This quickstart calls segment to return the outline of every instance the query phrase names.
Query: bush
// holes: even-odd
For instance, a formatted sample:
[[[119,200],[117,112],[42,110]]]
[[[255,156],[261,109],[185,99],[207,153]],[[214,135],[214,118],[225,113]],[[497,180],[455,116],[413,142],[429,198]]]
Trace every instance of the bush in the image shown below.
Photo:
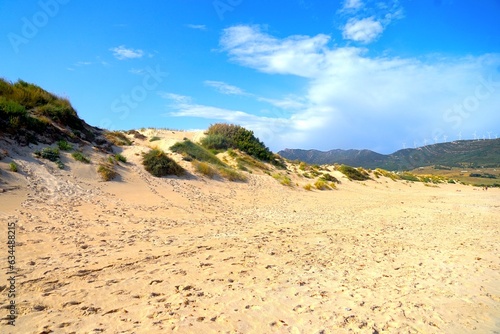
[[[127,161],[126,157],[121,154],[115,154],[114,157],[115,161],[126,163]]]
[[[338,166],[338,170],[348,177],[349,181],[350,180],[362,181],[370,179],[369,175],[363,169],[362,171],[352,167],[344,165]]]
[[[55,162],[59,160],[60,160],[59,149],[55,148],[47,147],[40,151],[36,151],[34,152],[35,156]]]
[[[97,171],[100,175],[103,181],[109,181],[113,179],[118,175],[116,171],[114,169],[114,165],[104,164],[106,163],[102,163],[100,164],[99,165]]]
[[[195,169],[195,171],[210,178],[214,178],[215,176],[219,175],[217,171],[214,167],[207,163],[203,162],[193,161],[193,165]]]
[[[246,129],[238,125],[218,123],[210,126],[206,133],[206,136],[202,143],[206,148],[221,149],[236,148],[258,159],[269,162],[274,163],[274,158],[273,154],[260,140],[255,137],[253,132]]]
[[[304,189],[308,191],[312,191],[312,186],[311,184],[307,184],[303,186]]]
[[[64,140],[61,140],[57,142],[58,148],[63,151],[71,151],[73,149],[72,145],[68,143],[68,142]]]
[[[216,165],[225,166],[225,164],[217,157],[214,154],[203,147],[194,143],[191,141],[186,139],[186,140],[177,143],[170,147],[170,151],[171,150],[176,153],[182,154],[196,160],[208,162]]]
[[[416,182],[420,182],[420,178],[415,175],[408,172],[406,172],[399,175],[400,179],[408,181]]]
[[[16,163],[15,162],[11,162],[10,161],[9,166],[10,171],[14,172],[18,172],[18,167]]]
[[[228,139],[225,135],[218,133],[214,133],[216,134],[208,134],[204,137],[201,140],[201,144],[208,149],[221,150],[225,150],[231,147],[230,143]]]
[[[158,149],[154,149],[143,155],[143,164],[145,168],[148,172],[154,176],[159,177],[170,175],[176,175],[178,176],[184,174],[185,170],[172,159],[166,155],[166,153]]]
[[[87,157],[81,152],[76,151],[78,152],[72,152],[72,156],[74,159],[83,163],[89,164],[90,163],[90,159]]]

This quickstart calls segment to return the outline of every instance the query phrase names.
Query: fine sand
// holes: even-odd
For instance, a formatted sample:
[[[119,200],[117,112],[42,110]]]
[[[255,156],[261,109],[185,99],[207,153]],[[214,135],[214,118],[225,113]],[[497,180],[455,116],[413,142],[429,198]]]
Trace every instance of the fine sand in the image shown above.
[[[287,187],[263,173],[248,174],[248,183],[237,183],[190,174],[184,177],[154,178],[140,165],[140,155],[150,143],[146,141],[123,150],[129,162],[119,167],[120,176],[113,182],[100,182],[95,170],[100,154],[85,148],[94,161],[89,166],[75,161],[67,153],[64,157],[65,170],[59,170],[53,163],[33,158],[29,149],[2,144],[10,156],[0,161],[0,228],[2,267],[0,290],[1,333],[389,333],[500,333],[500,189],[483,190],[469,186],[445,184],[430,188],[421,183],[396,182],[384,177],[364,182],[342,180],[336,191],[306,191],[301,186]],[[16,303],[18,315],[14,327],[8,325],[9,304],[7,222],[16,222]],[[157,145],[167,147],[186,136],[195,139],[198,134],[175,132],[166,140],[158,141]],[[20,167],[20,173],[8,172],[8,163],[12,158]],[[295,176],[294,182],[306,182]]]

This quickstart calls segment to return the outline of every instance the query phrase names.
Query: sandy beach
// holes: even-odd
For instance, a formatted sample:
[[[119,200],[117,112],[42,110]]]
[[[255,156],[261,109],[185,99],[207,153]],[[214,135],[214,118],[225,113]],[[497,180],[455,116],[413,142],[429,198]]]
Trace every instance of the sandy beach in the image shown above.
[[[0,228],[3,256],[0,301],[2,305],[1,333],[374,333],[500,333],[500,188],[487,190],[456,184],[443,184],[433,187],[381,177],[362,182],[350,181],[338,173],[341,183],[335,191],[307,191],[300,186],[286,187],[264,173],[247,173],[248,183],[205,178],[192,173],[182,177],[155,178],[146,172],[140,162],[140,153],[148,150],[146,143],[122,148],[128,162],[118,166],[119,178],[110,182],[100,182],[96,172],[98,153],[84,147],[92,158],[92,164],[86,165],[64,155],[65,170],[59,170],[52,162],[35,159],[28,148],[4,145],[9,157],[1,161]],[[15,223],[16,293],[15,301],[18,314],[14,326],[9,326],[8,269],[7,257],[8,223]],[[170,139],[157,143],[165,148],[186,136],[196,139],[197,133],[173,132]],[[8,172],[8,163],[12,159],[20,166],[20,173]],[[305,182],[297,176],[292,175],[293,183]],[[180,161],[187,169],[190,162]]]

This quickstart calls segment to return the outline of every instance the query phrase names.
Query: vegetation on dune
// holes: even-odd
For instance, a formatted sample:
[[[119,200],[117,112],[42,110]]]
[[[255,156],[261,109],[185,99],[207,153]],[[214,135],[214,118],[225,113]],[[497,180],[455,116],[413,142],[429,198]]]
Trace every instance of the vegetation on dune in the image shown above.
[[[194,167],[196,172],[201,174],[210,178],[213,178],[219,175],[219,174],[216,168],[215,168],[210,164],[205,162],[193,161],[192,163]]]
[[[312,186],[311,184],[307,184],[303,186],[304,189],[308,191],[312,191]]]
[[[89,164],[90,163],[90,159],[83,154],[82,152],[77,151],[72,153],[72,156],[74,159],[83,163]]]
[[[331,189],[329,185],[323,180],[319,179],[315,182],[314,186],[319,190],[329,190]]]
[[[118,162],[126,163],[127,161],[126,157],[121,154],[118,153],[113,156],[114,160]]]
[[[64,168],[64,164],[62,162],[60,158],[60,152],[58,148],[47,147],[39,151],[35,151],[34,154],[36,157],[46,159],[50,161],[55,162],[58,167],[58,168],[62,169]]]
[[[277,155],[273,154],[259,139],[255,137],[253,131],[248,130],[238,125],[219,123],[210,126],[208,130],[205,132],[206,136],[201,140],[201,144],[208,149],[218,150],[237,149],[253,157],[266,162],[269,162],[277,166],[283,167],[285,162]]]
[[[279,181],[282,185],[288,186],[292,186],[292,182],[289,176],[281,173],[276,173],[272,174],[272,177]]]
[[[63,151],[71,151],[73,148],[73,146],[65,140],[61,140],[57,142],[58,148]]]
[[[105,133],[105,137],[116,146],[128,146],[132,145],[132,141],[130,141],[123,132],[117,131],[110,131]]]
[[[245,182],[247,181],[247,177],[243,174],[237,171],[227,167],[219,167],[218,170],[220,175],[230,181],[237,182]]]
[[[154,149],[143,155],[143,164],[145,168],[148,172],[154,176],[159,177],[170,175],[175,175],[179,176],[184,174],[185,170],[172,159],[168,157],[166,153],[158,149]]]
[[[364,181],[370,179],[369,175],[364,169],[360,168],[355,168],[348,166],[344,165],[340,165],[337,169],[345,175],[346,175],[349,180]]]
[[[169,148],[173,152],[178,153],[193,159],[204,162],[208,162],[212,164],[222,166],[226,165],[216,156],[205,148],[187,139],[186,138],[183,142],[178,142]]]
[[[97,172],[101,177],[103,181],[110,181],[114,179],[118,174],[114,169],[114,164],[104,163],[106,162],[101,162],[98,166]]]
[[[10,161],[9,166],[10,171],[14,172],[18,172],[19,170],[18,166],[15,162],[11,162]]]
[[[155,136],[149,139],[150,142],[161,140],[161,138],[157,136]]]
[[[20,80],[15,83],[10,82],[0,78],[0,133],[4,133],[15,139],[21,144],[36,143],[40,141],[46,143],[52,143],[57,140],[63,139],[78,140],[79,138],[92,141],[96,138],[97,129],[93,129],[80,119],[68,99],[57,96],[44,90],[36,85]]]

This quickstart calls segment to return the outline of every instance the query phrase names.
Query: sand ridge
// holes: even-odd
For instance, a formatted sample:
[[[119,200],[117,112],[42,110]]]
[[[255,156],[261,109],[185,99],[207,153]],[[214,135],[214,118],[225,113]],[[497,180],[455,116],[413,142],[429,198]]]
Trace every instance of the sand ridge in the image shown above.
[[[485,191],[472,187],[448,184],[434,188],[418,183],[395,182],[387,178],[361,182],[343,180],[338,190],[309,192],[299,187],[285,187],[266,174],[248,174],[248,183],[237,183],[203,178],[192,173],[184,177],[155,178],[145,172],[140,163],[140,154],[150,144],[145,142],[122,149],[129,162],[120,167],[118,181],[104,183],[95,178],[95,165],[85,166],[65,157],[66,170],[58,170],[52,163],[31,158],[29,150],[9,147],[10,156],[19,164],[22,171],[15,180],[6,170],[5,162],[1,161],[2,177],[18,187],[1,194],[0,236],[7,236],[7,221],[17,222],[16,259],[18,268],[16,301],[19,314],[14,328],[6,325],[7,310],[3,308],[1,333],[162,333],[166,332],[187,333],[480,333],[500,332],[500,220],[500,191],[496,188]],[[191,135],[175,131],[164,145]],[[1,304],[8,304],[5,283],[1,283]]]

